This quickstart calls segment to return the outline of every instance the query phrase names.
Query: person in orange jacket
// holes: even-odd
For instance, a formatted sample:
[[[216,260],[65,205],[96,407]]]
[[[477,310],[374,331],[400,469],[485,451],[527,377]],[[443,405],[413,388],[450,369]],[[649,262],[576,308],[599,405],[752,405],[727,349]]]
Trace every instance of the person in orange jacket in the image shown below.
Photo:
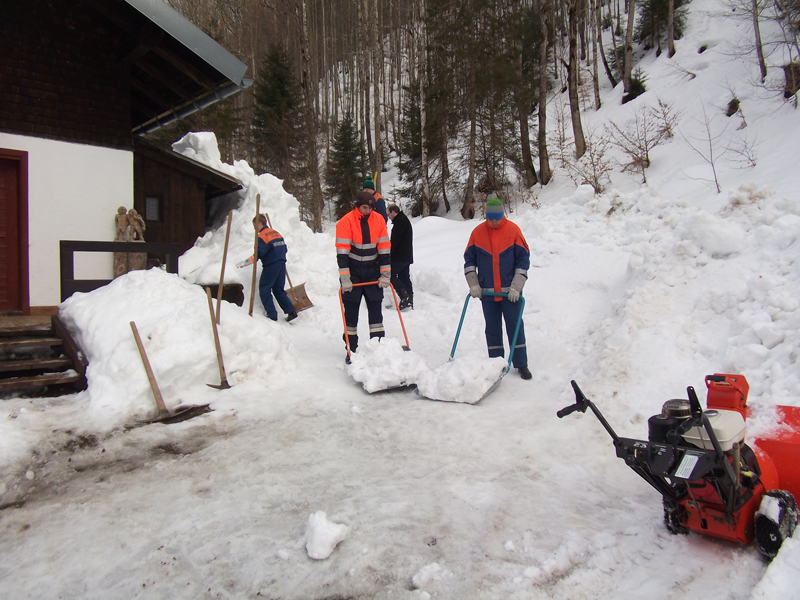
[[[505,218],[502,201],[493,197],[486,204],[486,221],[480,224],[473,230],[464,254],[465,264],[465,275],[472,297],[480,298],[486,324],[485,335],[490,357],[504,357],[501,321],[505,321],[507,338],[511,345],[521,308],[519,300],[523,288],[527,280],[527,274],[530,264],[530,252],[526,241],[519,227]],[[522,379],[528,380],[533,377],[528,368],[524,325],[521,321],[515,349],[511,349],[513,366],[517,368]],[[507,297],[483,295],[483,291],[499,293],[507,293]]]
[[[347,335],[342,338],[346,344],[349,337],[350,352],[356,352],[358,344],[357,326],[361,300],[363,296],[367,306],[370,338],[379,338],[385,335],[382,319],[382,310],[383,288],[390,286],[391,270],[390,258],[391,249],[390,240],[383,217],[375,211],[375,201],[372,193],[364,189],[356,198],[355,207],[337,222],[335,243],[339,276],[341,285]],[[355,283],[378,282],[372,285],[354,286]],[[345,361],[350,361],[349,353]]]

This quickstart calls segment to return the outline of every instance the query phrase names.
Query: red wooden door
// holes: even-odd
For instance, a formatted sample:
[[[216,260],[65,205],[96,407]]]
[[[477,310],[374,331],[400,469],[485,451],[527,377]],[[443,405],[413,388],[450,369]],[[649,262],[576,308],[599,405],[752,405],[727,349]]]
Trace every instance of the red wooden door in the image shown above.
[[[19,162],[0,158],[0,311],[17,310],[23,309],[20,303],[20,267],[18,222],[19,208],[18,182],[19,176]]]

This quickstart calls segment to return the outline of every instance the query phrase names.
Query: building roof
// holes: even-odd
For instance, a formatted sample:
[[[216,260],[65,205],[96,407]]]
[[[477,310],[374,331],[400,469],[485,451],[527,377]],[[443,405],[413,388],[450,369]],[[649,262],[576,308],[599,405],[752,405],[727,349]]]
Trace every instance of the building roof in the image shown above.
[[[131,83],[131,122],[133,133],[144,134],[225,98],[249,86],[253,81],[244,77],[247,69],[246,65],[173,9],[163,0],[84,0],[104,17],[112,36],[118,37],[124,53],[118,60],[129,68]]]

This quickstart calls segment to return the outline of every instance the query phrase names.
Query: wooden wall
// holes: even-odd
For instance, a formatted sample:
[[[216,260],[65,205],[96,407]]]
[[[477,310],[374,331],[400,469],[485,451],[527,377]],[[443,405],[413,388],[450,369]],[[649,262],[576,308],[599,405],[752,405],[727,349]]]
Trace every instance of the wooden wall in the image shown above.
[[[126,149],[131,147],[131,118],[128,70],[120,66],[121,43],[105,31],[96,12],[80,2],[57,0],[3,0],[0,15],[0,131]]]
[[[144,218],[145,214],[145,197],[150,195],[162,197],[162,210],[161,221],[146,221],[145,240],[149,242],[181,243],[185,251],[192,246],[198,237],[205,234],[205,211],[206,181],[169,167],[137,152],[134,156],[134,207]]]

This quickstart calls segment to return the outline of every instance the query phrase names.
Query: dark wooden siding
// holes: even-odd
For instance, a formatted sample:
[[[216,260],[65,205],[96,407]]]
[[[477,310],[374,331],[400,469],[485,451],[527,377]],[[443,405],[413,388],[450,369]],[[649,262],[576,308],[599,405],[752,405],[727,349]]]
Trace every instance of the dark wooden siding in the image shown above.
[[[145,240],[149,242],[180,243],[185,251],[193,245],[197,238],[205,234],[205,208],[206,182],[198,178],[168,167],[140,154],[134,154],[134,208],[145,217],[145,196],[159,196],[162,200],[162,222],[146,221]]]
[[[82,3],[59,0],[16,0],[3,3],[0,27],[0,131],[126,149],[131,147],[130,97],[128,69],[121,64],[121,42],[108,34],[96,12]]]

